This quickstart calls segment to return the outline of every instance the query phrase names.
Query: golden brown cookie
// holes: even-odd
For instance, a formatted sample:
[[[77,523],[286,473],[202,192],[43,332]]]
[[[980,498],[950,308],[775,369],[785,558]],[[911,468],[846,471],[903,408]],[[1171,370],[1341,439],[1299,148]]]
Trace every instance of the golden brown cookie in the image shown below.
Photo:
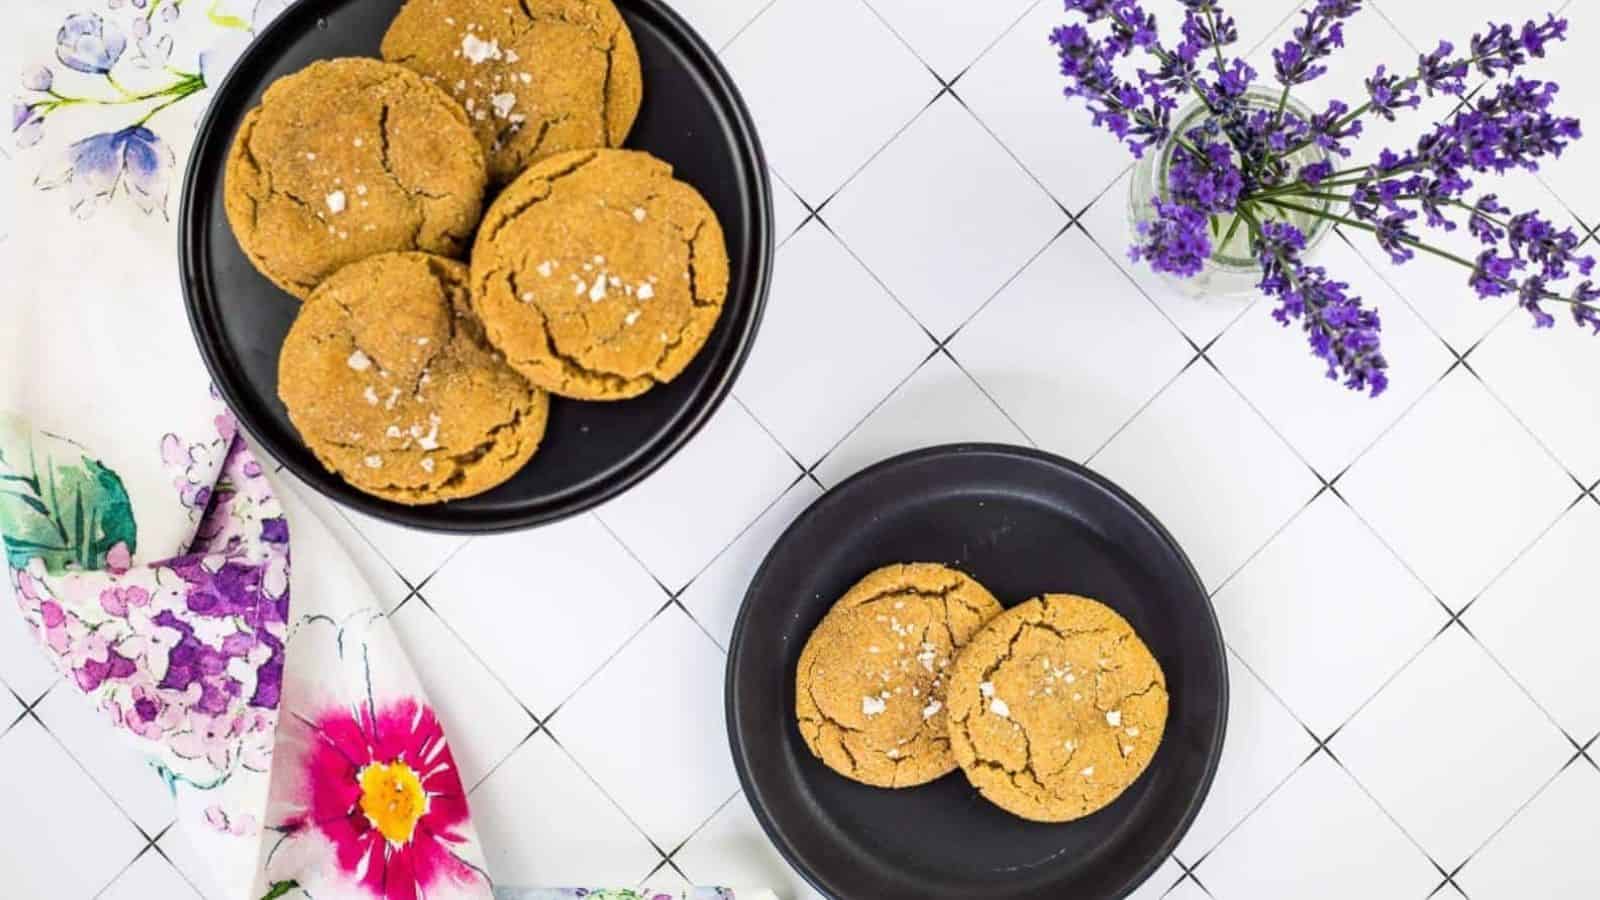
[[[722,229],[710,207],[692,187],[673,179],[671,166],[644,153],[616,149],[559,154],[534,165],[500,195],[484,218],[472,255],[473,304],[493,343],[504,352],[510,364],[533,383],[555,394],[585,400],[615,400],[634,397],[679,375],[708,340],[728,293],[729,263]]]
[[[508,182],[541,157],[572,150],[621,146],[641,106],[642,80],[639,56],[629,30],[611,0],[409,0],[386,32],[381,49],[384,59],[408,66],[434,81],[465,107],[481,145],[487,150],[491,179],[498,184]]]
[[[241,124],[226,165],[224,199],[226,212],[236,238],[258,270],[289,293],[303,299],[323,280],[345,265],[381,252],[415,250],[457,257],[466,249],[482,209],[486,177],[484,154],[473,138],[464,112],[444,93],[407,68],[367,59],[321,61],[275,82]]]
[[[535,454],[546,427],[549,397],[511,370],[488,344],[469,308],[466,265],[420,252],[378,255],[340,270],[324,282],[303,305],[281,349],[278,390],[298,431],[326,467],[360,490],[399,503],[422,504],[476,495],[509,479]]]
[[[955,760],[984,797],[1017,816],[1040,822],[1065,822],[1089,815],[1114,801],[1149,766],[1164,732],[1169,703],[1164,676],[1152,654],[1123,618],[1100,602],[1073,595],[1048,595],[1025,602],[992,621],[969,643],[956,662],[949,683],[949,733]]]
[[[927,783],[956,769],[946,728],[945,675],[956,654],[984,624],[1002,611],[999,602],[984,588],[964,573],[939,564],[892,565],[872,572],[849,590],[829,611],[803,648],[797,671],[797,716],[802,736],[810,750],[830,768],[851,779],[874,786],[897,788]]]

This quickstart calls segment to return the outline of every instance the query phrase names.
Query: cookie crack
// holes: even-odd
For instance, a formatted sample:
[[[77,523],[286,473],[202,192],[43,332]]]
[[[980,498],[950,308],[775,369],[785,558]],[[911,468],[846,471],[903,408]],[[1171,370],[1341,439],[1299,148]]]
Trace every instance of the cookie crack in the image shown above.
[[[551,198],[555,191],[555,183],[576,173],[595,160],[599,153],[589,152],[543,178],[542,181],[546,188],[544,193],[530,198],[504,210],[493,210],[495,221],[484,226],[493,228],[482,239],[489,244],[493,244],[498,238],[501,232],[516,219],[538,204]]]
[[[588,368],[576,357],[564,352],[557,346],[549,326],[549,319],[536,300],[525,304],[538,318],[538,330],[543,335],[546,351],[550,357],[563,365],[562,382],[563,388],[574,379],[573,372],[586,379],[594,379],[621,391],[626,388],[629,380],[622,376],[594,371]],[[505,272],[505,277],[512,296],[518,298],[522,296],[514,272]],[[524,364],[533,364],[533,360],[523,359]]]

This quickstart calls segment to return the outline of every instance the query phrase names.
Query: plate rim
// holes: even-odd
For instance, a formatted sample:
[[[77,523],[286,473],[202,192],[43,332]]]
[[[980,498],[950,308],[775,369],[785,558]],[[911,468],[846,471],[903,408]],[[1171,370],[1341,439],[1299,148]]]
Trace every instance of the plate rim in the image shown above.
[[[219,84],[196,130],[184,171],[176,228],[180,289],[192,338],[214,386],[242,430],[285,469],[332,503],[392,524],[440,534],[485,535],[509,533],[551,524],[591,511],[629,491],[677,456],[725,404],[752,351],[769,302],[777,242],[773,192],[769,165],[753,114],[729,71],[703,36],[664,0],[615,0],[618,6],[658,20],[673,37],[676,48],[694,58],[699,71],[728,102],[718,106],[729,117],[739,153],[754,169],[745,187],[756,195],[751,309],[735,334],[731,359],[709,383],[705,399],[693,407],[679,428],[621,461],[617,476],[563,491],[536,508],[481,521],[429,515],[447,504],[403,505],[385,501],[351,488],[344,491],[341,479],[322,468],[302,465],[285,443],[265,433],[251,419],[234,368],[221,359],[220,315],[197,298],[204,295],[198,221],[211,196],[200,188],[201,157],[219,141],[225,102],[234,98],[244,65],[273,41],[294,16],[310,16],[332,4],[345,5],[354,0],[298,0],[253,37]]]
[[[1119,485],[1085,465],[1037,448],[994,442],[956,442],[926,447],[896,454],[865,467],[827,490],[809,505],[775,538],[747,587],[729,639],[724,676],[724,712],[729,744],[741,791],[766,836],[792,870],[824,897],[836,897],[811,868],[802,862],[759,798],[762,794],[751,778],[738,712],[739,685],[736,676],[754,589],[765,578],[777,549],[805,523],[853,487],[879,476],[885,471],[938,458],[986,455],[1053,466],[1085,481],[1117,501],[1148,526],[1174,554],[1202,599],[1218,662],[1219,728],[1206,752],[1207,762],[1196,792],[1187,805],[1179,825],[1115,897],[1125,899],[1150,879],[1191,829],[1214,784],[1225,748],[1231,704],[1231,684],[1226,645],[1214,602],[1192,561],[1171,532],[1147,507]]]

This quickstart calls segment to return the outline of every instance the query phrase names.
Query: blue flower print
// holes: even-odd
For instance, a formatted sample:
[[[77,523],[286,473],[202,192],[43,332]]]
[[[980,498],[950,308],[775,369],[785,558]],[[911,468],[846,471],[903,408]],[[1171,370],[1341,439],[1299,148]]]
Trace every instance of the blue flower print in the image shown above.
[[[101,206],[110,202],[121,185],[128,197],[147,215],[159,210],[164,214],[175,160],[173,152],[155,133],[139,124],[116,132],[98,134],[71,144],[66,150],[61,167],[53,177],[40,176],[35,184],[42,189],[69,188],[73,193],[71,209],[79,218],[87,219]]]
[[[73,14],[66,19],[57,36],[57,56],[63,65],[82,73],[97,75],[109,73],[121,57],[126,47],[127,38],[114,24],[108,26],[97,13]]]
[[[27,148],[36,144],[42,139],[44,117],[37,106],[15,101],[13,105],[13,132],[18,148]]]

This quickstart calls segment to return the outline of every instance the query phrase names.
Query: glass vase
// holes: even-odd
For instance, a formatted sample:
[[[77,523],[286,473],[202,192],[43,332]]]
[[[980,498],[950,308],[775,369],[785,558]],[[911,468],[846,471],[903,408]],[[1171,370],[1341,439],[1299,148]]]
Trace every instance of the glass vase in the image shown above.
[[[1245,296],[1256,291],[1261,267],[1250,251],[1249,229],[1241,224],[1224,246],[1223,239],[1233,227],[1233,215],[1219,215],[1213,240],[1213,252],[1201,272],[1190,278],[1163,276],[1181,294],[1196,298]],[[1134,244],[1141,242],[1139,226],[1155,219],[1153,199],[1169,197],[1168,183],[1176,142],[1169,140],[1162,146],[1148,150],[1133,169],[1129,195],[1129,216]],[[1303,257],[1309,260],[1332,229],[1330,220],[1301,212],[1258,206],[1258,219],[1290,222],[1306,236],[1307,248]],[[1209,109],[1197,99],[1174,115],[1173,133],[1180,136],[1201,125],[1211,116]],[[1300,167],[1328,159],[1327,151],[1312,144],[1289,157],[1292,172],[1297,172]],[[1246,104],[1253,109],[1276,109],[1280,99],[1279,92],[1252,88],[1246,95]],[[1292,200],[1298,205],[1332,213],[1333,202],[1302,197]],[[1291,97],[1285,108],[1307,122],[1314,113]]]

